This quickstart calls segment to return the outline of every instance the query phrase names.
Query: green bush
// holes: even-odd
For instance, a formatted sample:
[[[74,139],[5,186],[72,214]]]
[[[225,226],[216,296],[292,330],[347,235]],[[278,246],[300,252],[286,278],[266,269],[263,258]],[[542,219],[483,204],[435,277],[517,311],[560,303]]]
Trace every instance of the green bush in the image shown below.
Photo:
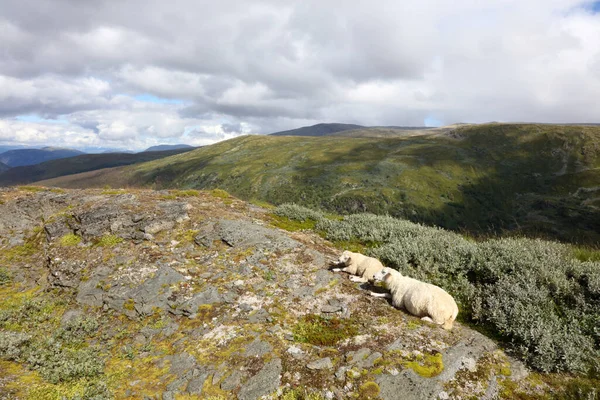
[[[65,323],[64,325],[55,332],[55,337],[62,340],[67,343],[77,343],[82,341],[86,338],[94,335],[97,331],[99,327],[99,324],[96,318],[88,316],[74,318]]]
[[[312,210],[311,209],[294,204],[283,204],[275,208],[274,213],[279,216],[286,217],[293,220],[300,221],[306,221],[308,220],[319,221],[325,217],[321,212]]]
[[[435,284],[447,290],[458,302],[462,319],[482,325],[512,348],[529,365],[543,372],[600,372],[600,262],[582,261],[575,256],[571,247],[555,242],[522,238],[493,239],[477,243],[451,232],[390,217],[367,214],[348,215],[342,221],[326,219],[322,214],[296,206],[278,206],[277,213],[292,219],[313,218],[317,220],[316,229],[324,232],[327,239],[338,242],[361,243],[366,246],[365,252],[408,276]]]
[[[11,282],[12,278],[10,273],[6,268],[0,267],[0,286],[7,284]]]
[[[51,383],[66,382],[76,379],[86,377],[94,377],[103,373],[104,367],[104,363],[96,350],[91,348],[75,349],[64,348],[61,343],[52,339],[45,342],[39,342],[29,346],[25,360],[28,365],[33,369],[38,370],[44,379]]]

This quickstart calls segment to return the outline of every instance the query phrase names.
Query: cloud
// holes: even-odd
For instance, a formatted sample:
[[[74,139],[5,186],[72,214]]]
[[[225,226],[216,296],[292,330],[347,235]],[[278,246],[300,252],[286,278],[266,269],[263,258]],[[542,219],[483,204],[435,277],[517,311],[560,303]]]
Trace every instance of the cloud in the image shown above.
[[[33,144],[58,138],[59,131],[71,142],[137,148],[163,142],[174,143],[186,140],[204,144],[246,133],[266,133],[319,122],[343,122],[379,125],[423,125],[427,119],[445,123],[498,121],[597,122],[596,104],[600,94],[600,17],[595,2],[580,0],[493,0],[479,3],[471,0],[414,2],[335,0],[328,1],[228,0],[217,2],[205,0],[143,1],[4,0],[0,22],[0,116],[3,132],[0,140]],[[60,118],[63,123],[51,125],[43,120]]]

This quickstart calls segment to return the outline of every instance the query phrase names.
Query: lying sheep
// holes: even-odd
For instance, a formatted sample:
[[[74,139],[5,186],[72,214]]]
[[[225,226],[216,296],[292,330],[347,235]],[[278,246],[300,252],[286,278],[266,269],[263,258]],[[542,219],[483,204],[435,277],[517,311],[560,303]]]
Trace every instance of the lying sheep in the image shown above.
[[[366,256],[362,254],[348,251],[344,251],[338,261],[338,265],[344,265],[344,268],[336,268],[332,271],[342,271],[351,274],[350,279],[354,282],[366,282],[373,279],[373,275],[384,268],[384,267],[380,261],[374,258]]]
[[[441,288],[437,286],[404,276],[398,271],[388,268],[384,268],[374,275],[373,280],[377,282],[383,282],[390,293],[379,293],[371,292],[372,297],[380,297],[391,298],[393,306],[403,309],[416,316],[421,317],[421,319],[440,325],[445,329],[452,329],[453,323],[457,316],[458,312],[458,307],[452,296]]]

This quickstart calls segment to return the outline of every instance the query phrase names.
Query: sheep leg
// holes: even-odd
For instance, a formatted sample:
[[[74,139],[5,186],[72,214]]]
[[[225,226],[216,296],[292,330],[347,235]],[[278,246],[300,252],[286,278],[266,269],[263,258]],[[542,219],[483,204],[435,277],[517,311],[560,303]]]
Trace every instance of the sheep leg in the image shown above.
[[[434,322],[430,317],[426,316],[421,318],[422,321],[426,321],[431,323],[435,323]]]
[[[368,282],[368,279],[364,278],[365,277],[360,277],[352,275],[350,275],[349,278],[352,282],[359,282],[363,283]]]
[[[382,298],[391,299],[392,297],[391,293],[382,293],[370,292],[370,295],[373,297]]]

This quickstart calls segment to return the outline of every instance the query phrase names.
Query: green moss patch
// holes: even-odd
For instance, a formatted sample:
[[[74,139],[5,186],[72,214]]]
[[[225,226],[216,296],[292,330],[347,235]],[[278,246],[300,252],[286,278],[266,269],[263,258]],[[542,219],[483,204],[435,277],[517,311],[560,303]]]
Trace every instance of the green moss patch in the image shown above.
[[[67,247],[71,246],[75,246],[81,242],[81,237],[77,235],[73,234],[69,234],[62,236],[59,241],[60,245],[63,246]]]
[[[327,319],[318,315],[311,314],[303,317],[293,328],[294,339],[299,342],[308,343],[315,345],[332,346],[340,341],[354,336],[358,334],[358,328],[354,320],[350,319],[333,318]]]

